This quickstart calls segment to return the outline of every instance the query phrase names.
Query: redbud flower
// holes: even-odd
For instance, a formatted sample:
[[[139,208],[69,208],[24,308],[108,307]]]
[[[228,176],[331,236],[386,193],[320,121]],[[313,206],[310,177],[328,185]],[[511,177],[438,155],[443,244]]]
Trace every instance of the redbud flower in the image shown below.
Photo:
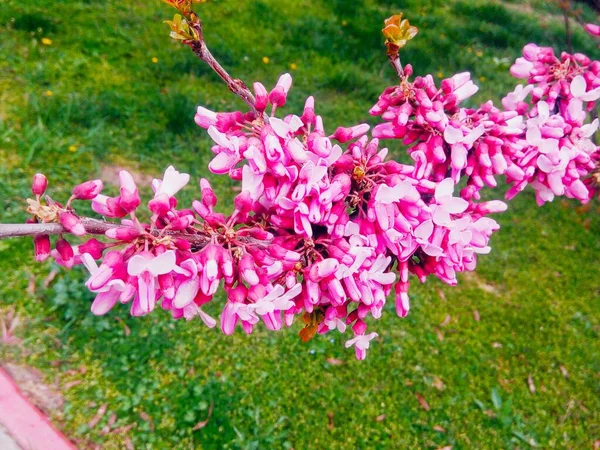
[[[43,195],[47,187],[48,181],[46,177],[42,174],[38,173],[34,176],[31,190],[34,196],[39,196]]]
[[[46,260],[50,256],[51,248],[51,243],[49,235],[34,235],[34,248],[35,258],[38,262],[42,262]]]
[[[103,187],[103,182],[100,180],[91,180],[78,185],[73,188],[72,194],[75,199],[86,200],[92,200],[102,191]]]

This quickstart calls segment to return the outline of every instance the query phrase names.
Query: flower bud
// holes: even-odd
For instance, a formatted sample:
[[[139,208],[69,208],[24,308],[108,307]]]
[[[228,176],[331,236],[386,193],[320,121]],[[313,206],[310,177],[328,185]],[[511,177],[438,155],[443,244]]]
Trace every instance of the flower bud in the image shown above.
[[[65,267],[70,268],[74,265],[74,252],[72,247],[68,241],[63,238],[59,238],[56,243],[55,247]]]
[[[292,84],[292,79],[291,75],[286,73],[281,76],[278,81],[274,89],[270,92],[269,97],[270,102],[275,106],[280,107],[284,106],[286,102],[288,92]]]
[[[253,86],[255,95],[255,108],[260,112],[264,111],[267,106],[268,102],[268,94],[266,89],[264,85],[259,82],[255,82]]]
[[[131,174],[124,170],[119,171],[120,191],[121,194],[119,203],[121,208],[128,213],[134,212],[140,204],[140,199],[136,185]]]
[[[34,239],[34,249],[35,257],[36,261],[41,262],[45,261],[50,255],[51,248],[51,244],[50,239],[48,235],[35,235],[33,239]]]
[[[42,174],[38,173],[34,176],[33,180],[32,187],[31,189],[34,196],[39,196],[43,195],[47,187],[48,181],[46,177]]]
[[[78,185],[73,188],[72,194],[75,199],[86,200],[92,200],[102,191],[103,187],[103,182],[100,180],[91,180]]]
[[[78,246],[78,252],[81,256],[86,253],[90,255],[93,259],[97,260],[102,258],[103,251],[107,246],[103,243],[94,238],[90,238],[87,242]]]
[[[76,215],[69,211],[64,211],[59,214],[59,220],[62,226],[68,231],[73,234],[77,236],[82,236],[86,234],[86,230]]]
[[[112,239],[129,242],[140,236],[140,232],[136,228],[127,226],[118,227],[107,230],[105,233],[106,236]]]

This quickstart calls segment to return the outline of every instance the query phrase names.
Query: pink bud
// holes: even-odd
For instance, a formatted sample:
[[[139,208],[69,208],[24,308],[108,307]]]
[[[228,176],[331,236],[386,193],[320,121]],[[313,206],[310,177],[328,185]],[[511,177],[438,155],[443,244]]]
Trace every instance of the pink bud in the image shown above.
[[[39,196],[43,195],[47,187],[48,182],[46,177],[42,174],[41,173],[37,173],[34,177],[33,179],[32,188],[31,188],[33,195]]]
[[[108,197],[104,195],[100,194],[94,198],[91,205],[93,211],[104,216],[114,218],[119,218],[124,217],[127,213],[120,205],[120,199],[118,198]]]
[[[207,130],[211,125],[216,125],[217,121],[217,115],[216,113],[201,106],[197,107],[197,112],[195,116],[195,121],[197,125]]]
[[[148,202],[148,206],[149,210],[158,216],[165,216],[171,209],[170,197],[166,194],[160,194]]]
[[[94,238],[90,238],[87,242],[78,246],[78,253],[82,255],[86,253],[90,254],[93,259],[97,260],[102,258],[103,251],[107,246],[103,243]]]
[[[86,234],[86,231],[84,227],[77,216],[71,212],[67,211],[64,211],[59,214],[59,219],[62,226],[68,231],[73,234],[77,236],[81,236]]]
[[[307,125],[311,124],[314,122],[315,118],[314,101],[314,97],[310,96],[306,100],[303,113],[301,117],[302,122]]]
[[[241,259],[239,263],[239,270],[242,276],[247,283],[252,286],[256,285],[260,282],[257,274],[255,270],[255,264],[254,260],[250,254],[245,254]]]
[[[140,204],[140,198],[133,178],[131,174],[124,170],[119,171],[120,191],[121,194],[120,199],[120,207],[128,213],[134,212]]]
[[[368,132],[371,127],[367,124],[360,124],[355,126],[347,128],[342,127],[338,127],[335,132],[331,137],[342,143],[352,140],[361,136]]]
[[[74,264],[74,252],[72,247],[68,241],[63,238],[59,238],[55,246],[56,249],[66,268],[71,268]]]
[[[496,200],[485,202],[476,205],[476,211],[483,215],[490,214],[498,213],[506,211],[507,206],[504,202]]]
[[[331,258],[327,258],[312,265],[309,270],[308,275],[309,279],[314,282],[318,282],[323,279],[328,277],[337,271],[339,267],[339,263],[337,259]]]
[[[286,73],[281,76],[278,81],[275,87],[269,95],[269,101],[274,105],[278,107],[284,106],[286,102],[288,92],[292,84],[292,79],[291,75]]]
[[[42,262],[46,260],[50,255],[51,248],[51,244],[50,239],[48,235],[34,235],[34,248],[35,258],[38,262]]]
[[[85,200],[92,200],[102,191],[103,187],[103,182],[100,180],[91,180],[78,185],[73,188],[72,194],[76,199]]]
[[[207,208],[212,209],[217,203],[217,198],[208,180],[202,178],[200,181],[200,186],[202,197],[202,202]]]
[[[255,95],[255,108],[260,112],[264,111],[267,106],[268,102],[268,94],[266,89],[263,84],[259,82],[255,82],[253,86]]]
[[[185,215],[172,220],[169,224],[171,229],[177,231],[185,230],[187,228],[193,223],[194,217],[193,215]]]
[[[236,196],[234,200],[234,206],[236,210],[243,214],[247,214],[248,212],[252,210],[252,203],[253,205],[252,197],[249,191],[244,191]]]
[[[106,236],[112,239],[129,242],[140,236],[140,232],[136,228],[127,226],[118,227],[107,230],[105,233]]]

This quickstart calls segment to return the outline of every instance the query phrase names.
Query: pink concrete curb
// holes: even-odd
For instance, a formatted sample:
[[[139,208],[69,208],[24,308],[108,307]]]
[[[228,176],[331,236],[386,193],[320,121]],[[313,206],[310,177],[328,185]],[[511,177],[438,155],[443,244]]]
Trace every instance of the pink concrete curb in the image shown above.
[[[54,428],[45,415],[25,398],[22,395],[18,387],[5,371],[0,367],[0,423],[14,439],[19,446],[28,450],[76,450],[76,447]]]

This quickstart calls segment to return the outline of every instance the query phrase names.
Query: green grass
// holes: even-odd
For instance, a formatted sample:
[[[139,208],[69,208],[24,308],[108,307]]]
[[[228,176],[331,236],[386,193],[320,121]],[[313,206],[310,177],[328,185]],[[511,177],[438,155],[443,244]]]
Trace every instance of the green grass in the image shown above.
[[[63,273],[46,289],[42,282],[54,267],[34,263],[29,240],[0,241],[0,315],[14,307],[25,323],[16,330],[23,346],[0,346],[0,359],[36,367],[50,384],[56,382],[65,399],[64,412],[53,411],[53,419],[82,447],[122,448],[128,435],[136,448],[443,448],[590,448],[600,436],[599,270],[600,254],[598,204],[583,212],[572,202],[557,201],[538,209],[529,190],[512,202],[510,210],[497,218],[503,227],[492,240],[493,253],[480,258],[477,274],[462,277],[455,289],[434,281],[412,287],[412,313],[405,319],[397,319],[390,304],[381,320],[371,326],[381,335],[364,362],[357,362],[338,335],[317,338],[305,345],[297,338],[298,328],[271,334],[260,328],[251,337],[238,332],[229,338],[196,322],[175,322],[159,310],[147,318],[130,319],[124,306],[101,318],[92,317],[81,270]],[[24,2],[5,0],[0,11],[0,215],[2,222],[25,220],[24,203],[34,171],[49,174],[52,196],[60,200],[74,183],[99,175],[102,167],[113,164],[156,177],[170,163],[197,178],[208,175],[209,139],[192,121],[196,104],[224,111],[243,106],[189,50],[169,40],[164,20],[173,12],[157,1],[66,1]],[[561,19],[556,7],[533,2],[533,9],[516,2],[416,0],[306,0],[292,1],[259,0],[253,1],[215,1],[200,7],[209,46],[233,75],[249,82],[260,79],[269,87],[294,62],[294,85],[286,111],[299,111],[307,95],[314,94],[328,129],[361,121],[381,90],[395,79],[386,62],[379,32],[383,19],[402,9],[421,31],[403,53],[403,61],[412,63],[417,74],[447,75],[469,69],[482,87],[475,101],[499,98],[517,83],[506,72],[523,45],[531,41],[561,49],[565,43]],[[575,48],[598,57],[598,48],[577,28],[572,40]],[[224,178],[210,176],[226,209],[234,185]],[[104,402],[109,410],[92,430],[87,425]],[[114,412],[117,418],[112,433],[101,432]],[[186,202],[196,193],[194,185],[183,192]],[[31,276],[36,280],[36,293],[26,290]],[[430,404],[428,412],[419,404],[417,393]],[[205,427],[196,431],[191,428],[210,417]],[[531,376],[537,391],[530,392],[527,379]],[[502,188],[487,196],[500,198]]]

